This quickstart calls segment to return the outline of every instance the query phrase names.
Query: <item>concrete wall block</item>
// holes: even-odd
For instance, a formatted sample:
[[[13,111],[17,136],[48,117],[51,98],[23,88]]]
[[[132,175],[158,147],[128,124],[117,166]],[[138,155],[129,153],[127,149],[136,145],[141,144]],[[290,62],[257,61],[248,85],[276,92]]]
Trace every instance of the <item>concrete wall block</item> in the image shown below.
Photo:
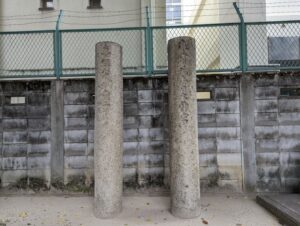
[[[297,113],[280,113],[278,114],[278,118],[280,125],[300,125],[300,111],[299,113],[295,112]]]
[[[219,101],[215,104],[217,104],[216,111],[218,113],[239,113],[239,101]]]
[[[88,112],[88,116],[86,117],[91,118],[95,118],[95,106],[93,105],[89,105],[87,106]]]
[[[237,139],[217,139],[217,149],[218,153],[241,153],[241,140]]]
[[[8,144],[13,143],[11,144],[22,143],[27,143],[27,131],[14,131],[10,132],[3,132],[3,142],[4,144]]]
[[[212,181],[217,182],[218,178],[218,167],[216,166],[210,166],[206,167],[205,165],[205,167],[201,166],[200,169],[200,179],[203,180],[208,180],[212,182]]]
[[[94,92],[94,79],[77,80],[73,79],[74,80],[65,80],[64,83],[64,90],[66,93],[69,92]]]
[[[51,89],[51,82],[49,81],[32,81],[28,83],[27,84],[27,90],[28,92],[41,93],[49,93]]]
[[[198,114],[198,127],[216,126],[216,114]]]
[[[138,156],[136,155],[131,155],[125,154],[127,155],[123,155],[123,168],[136,168],[138,163]]]
[[[86,118],[64,118],[64,128],[67,129],[87,129],[88,125],[88,119]]]
[[[137,142],[123,142],[123,154],[126,155],[132,155],[137,154],[139,146],[139,143]]]
[[[87,143],[88,141],[88,137],[87,130],[69,130],[64,132],[64,142],[67,143]]]
[[[1,91],[5,93],[23,93],[27,91],[27,87],[26,82],[19,82],[16,81],[12,82],[5,82],[1,83],[1,87],[2,87]]]
[[[27,119],[3,119],[2,122],[3,130],[26,130],[27,128]]]
[[[216,114],[216,117],[217,127],[231,127],[240,126],[240,114]]]
[[[28,144],[28,156],[33,157],[40,157],[47,156],[51,151],[51,144]]]
[[[257,192],[277,192],[281,191],[281,181],[278,179],[271,179],[267,178],[262,180],[257,181]]]
[[[129,129],[138,128],[139,126],[139,118],[135,116],[125,116],[123,119],[123,128],[125,129]]]
[[[139,123],[138,127],[141,128],[156,128],[167,127],[167,117],[169,116],[163,115],[156,115],[152,116],[139,116]]]
[[[94,143],[94,130],[89,130],[88,133],[88,142],[90,143]]]
[[[280,164],[280,153],[272,152],[270,153],[257,153],[256,156],[256,162],[257,166],[279,166]]]
[[[65,156],[81,156],[86,155],[87,151],[87,144],[83,143],[66,143],[64,144]]]
[[[51,168],[50,163],[51,160],[50,157],[28,157],[28,169],[49,169]]]
[[[216,110],[216,103],[213,101],[198,101],[197,104],[197,108],[198,114],[215,114]]]
[[[271,87],[256,87],[255,90],[255,98],[256,100],[261,99],[265,100],[266,99],[277,99],[278,97],[279,91],[278,87],[274,87],[270,86]]]
[[[64,159],[64,168],[67,169],[82,169],[93,168],[93,162],[88,161],[88,157],[86,156],[65,156]]]
[[[212,127],[211,128],[207,127],[209,128],[202,128],[198,129],[198,137],[199,139],[212,138],[216,138],[216,128]]]
[[[296,126],[279,126],[279,134],[281,138],[292,138],[299,139],[300,135],[300,126],[294,125]]]
[[[219,180],[218,184],[221,189],[226,191],[230,191],[241,192],[242,190],[242,182],[239,180]]]
[[[216,77],[214,76],[207,76],[203,75],[205,76],[197,76],[197,89],[210,88],[214,88],[216,85]]]
[[[163,103],[157,102],[153,103],[139,103],[138,109],[139,109],[138,115],[159,115],[163,113]]]
[[[164,133],[165,132],[164,128],[151,128],[153,129],[149,129],[149,133],[151,141],[161,141],[165,140]]]
[[[300,152],[289,152],[289,155],[288,164],[293,165],[300,165]]]
[[[153,102],[153,95],[154,97],[153,92],[155,91],[151,90],[138,90],[138,102],[142,103],[143,102]]]
[[[298,178],[299,180],[300,176],[300,165],[287,165],[289,166],[282,167],[283,176],[286,178],[292,178],[296,179]]]
[[[204,167],[209,166],[217,166],[217,155],[215,154],[200,154],[199,157],[199,163],[201,167],[206,166]]]
[[[274,75],[256,75],[254,76],[255,82],[255,86],[258,87],[262,87],[277,86],[278,84],[278,76]]]
[[[138,90],[144,90],[151,89],[149,90],[153,89],[153,79],[141,78],[136,81],[136,86]]]
[[[300,112],[300,99],[279,99],[278,104],[278,110],[279,112],[288,113],[293,113]]]
[[[139,153],[142,154],[160,154],[165,152],[169,150],[166,149],[166,142],[164,141],[151,141],[149,142],[140,142],[139,145]]]
[[[198,139],[199,153],[216,153],[217,151],[217,144],[216,139]]]
[[[241,166],[220,166],[218,167],[219,175],[221,180],[237,180],[241,182],[242,180],[242,170]]]
[[[279,149],[282,151],[296,151],[296,152],[300,151],[300,141],[299,139],[291,138],[286,138],[280,137],[279,140]]]
[[[138,158],[139,163],[139,167],[146,168],[164,167],[164,155],[162,154],[142,154],[144,155],[139,155]]]
[[[241,166],[242,164],[242,160],[241,153],[218,153],[217,156],[218,166]]]
[[[126,117],[129,116],[134,116],[138,114],[138,104],[134,103],[130,103],[132,104],[124,104],[123,108],[124,114]]]
[[[28,143],[33,144],[41,144],[50,143],[52,138],[51,139],[52,135],[51,131],[29,131],[28,134]]]
[[[240,139],[240,128],[238,127],[220,127],[216,128],[216,134],[217,138],[222,139]]]
[[[123,91],[123,103],[136,103],[138,102],[138,98],[137,93],[136,91]]]
[[[31,130],[50,130],[51,128],[50,123],[51,125],[50,120],[50,118],[43,118],[41,119],[38,118],[34,119],[28,119],[28,129]]]
[[[239,96],[238,89],[236,88],[215,88],[215,99],[218,100],[235,100],[239,98]]]
[[[20,179],[27,178],[27,170],[6,170],[8,171],[4,171],[3,170],[1,180],[2,182],[2,186],[5,187],[9,185],[17,183]]]
[[[296,75],[290,74],[291,75],[286,74],[282,74],[278,76],[278,85],[281,86],[299,86],[300,84],[300,80],[299,75],[295,74]]]
[[[284,191],[288,193],[298,193],[299,191],[300,179],[286,179],[285,182],[285,187]]]
[[[13,105],[6,105],[4,106],[3,107],[3,113],[2,111],[3,118],[26,118],[27,114],[26,107],[25,105],[11,106]]]
[[[3,157],[22,157],[27,155],[27,144],[13,144],[5,145],[5,143],[2,147],[2,153]]]
[[[64,94],[64,104],[67,105],[79,105],[92,104],[93,102],[93,97],[91,93],[85,92],[69,92]]]
[[[154,167],[152,168],[140,168],[139,174],[140,176],[140,183],[143,185],[161,185],[163,184],[164,172],[164,168],[162,167]]]
[[[136,183],[137,173],[136,168],[124,168],[123,171],[123,183],[137,184]]]
[[[256,126],[255,129],[255,138],[258,139],[277,139],[278,137],[278,127],[276,126]]]
[[[76,117],[78,118],[83,117],[87,117],[88,115],[88,106],[86,105],[65,105],[64,108],[64,116],[67,117]]]
[[[27,104],[29,105],[36,106],[45,106],[50,105],[50,94],[48,93],[31,93],[27,95],[27,102],[28,100]]]
[[[263,165],[265,166],[257,166],[257,179],[260,180],[270,179],[273,180],[280,180],[280,166],[267,166]]]
[[[256,100],[255,103],[256,107],[255,105],[255,112],[278,112],[278,109],[277,100]]]
[[[278,125],[278,113],[272,112],[274,113],[270,112],[266,113],[262,112],[256,112],[255,115],[255,124],[258,126],[271,126]]]
[[[27,158],[25,157],[5,157],[1,160],[3,161],[2,165],[2,169],[5,170],[23,170],[27,169]]]
[[[132,141],[132,142],[140,140],[139,139],[139,133],[137,129],[124,129],[123,136],[124,142],[128,142]]]
[[[277,152],[279,151],[278,142],[275,138],[275,140],[271,139],[268,139],[264,140],[256,140],[255,145],[256,152]]]
[[[27,105],[27,117],[30,118],[37,118],[46,117],[50,116],[50,112],[51,112],[50,106],[31,106]]]
[[[94,156],[94,143],[89,143],[87,148],[87,152],[86,155],[90,156]]]
[[[27,175],[29,179],[29,183],[31,183],[31,181],[37,178],[40,180],[42,180],[44,183],[44,185],[50,186],[51,176],[51,170],[49,169],[32,169],[27,171]]]

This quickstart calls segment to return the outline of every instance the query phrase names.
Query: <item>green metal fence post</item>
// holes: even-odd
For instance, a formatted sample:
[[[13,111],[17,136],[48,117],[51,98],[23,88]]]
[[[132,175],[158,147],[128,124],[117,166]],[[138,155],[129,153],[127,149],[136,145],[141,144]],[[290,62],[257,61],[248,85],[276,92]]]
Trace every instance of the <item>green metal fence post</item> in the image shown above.
[[[61,19],[63,14],[63,9],[62,11],[61,9],[56,22],[55,36],[54,34],[54,60],[55,74],[57,79],[60,79],[60,77],[62,73],[62,47],[61,32],[59,31]]]
[[[247,31],[245,22],[242,14],[240,11],[239,7],[238,7],[236,2],[234,2],[233,5],[238,15],[240,20],[239,32],[239,36],[240,54],[240,65],[242,72],[246,72],[248,69],[247,49]]]
[[[146,9],[147,27],[147,38],[146,42],[147,48],[146,47],[147,53],[147,72],[149,76],[151,76],[153,72],[153,29],[151,28],[151,24],[149,8],[147,5]]]

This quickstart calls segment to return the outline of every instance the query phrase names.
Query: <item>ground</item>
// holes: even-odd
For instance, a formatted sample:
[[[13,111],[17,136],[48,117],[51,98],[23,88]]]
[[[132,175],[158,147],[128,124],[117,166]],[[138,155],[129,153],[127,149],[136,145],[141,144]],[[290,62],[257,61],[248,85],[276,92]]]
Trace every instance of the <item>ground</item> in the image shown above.
[[[123,197],[123,212],[114,219],[106,220],[102,220],[95,218],[93,214],[92,197],[42,196],[0,197],[0,226],[25,226],[29,225],[34,226],[134,226],[147,225],[180,226],[199,226],[203,225],[220,226],[275,226],[280,225],[277,219],[261,207],[255,203],[254,197],[240,194],[220,194],[208,193],[202,195],[202,212],[200,217],[196,219],[186,220],[175,218],[169,212],[169,205],[170,199],[167,197]]]

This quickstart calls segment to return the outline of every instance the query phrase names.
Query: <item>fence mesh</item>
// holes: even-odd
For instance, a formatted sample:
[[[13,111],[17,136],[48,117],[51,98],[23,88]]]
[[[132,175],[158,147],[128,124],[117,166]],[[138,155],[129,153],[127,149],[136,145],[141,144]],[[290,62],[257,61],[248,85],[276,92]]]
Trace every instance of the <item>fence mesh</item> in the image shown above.
[[[167,41],[173,38],[181,36],[187,36],[194,37],[196,41],[196,45],[197,71],[217,71],[238,70],[240,65],[239,54],[239,29],[238,25],[228,25],[224,26],[205,26],[177,27],[155,28],[153,29],[154,65],[154,70],[167,70],[168,67],[167,62]]]
[[[78,30],[64,30],[57,33],[50,31],[6,32],[0,33],[0,77],[17,77],[24,78],[50,76],[93,76],[95,72],[95,43],[103,41],[109,41],[121,44],[123,48],[123,73],[129,75],[137,75],[155,73],[167,73],[168,66],[167,57],[167,42],[172,38],[182,36],[190,36],[196,39],[197,67],[197,72],[220,72],[241,71],[241,67],[245,72],[256,71],[289,70],[300,70],[300,21],[281,21],[279,22],[269,22],[245,23],[246,29],[240,24],[183,25],[185,26],[163,27],[100,29]]]
[[[144,29],[128,29],[124,30],[106,30],[62,32],[62,54],[63,76],[78,75],[94,75],[95,71],[95,46],[97,42],[108,41],[119,43],[123,49],[123,73],[144,73],[146,69],[145,68],[145,33]]]
[[[300,23],[290,23],[281,22],[277,23],[257,23],[247,24],[247,56],[248,70],[265,70],[287,68],[300,68]]]
[[[26,33],[0,33],[0,77],[33,77],[54,76],[54,61],[53,32],[33,33],[28,32]]]

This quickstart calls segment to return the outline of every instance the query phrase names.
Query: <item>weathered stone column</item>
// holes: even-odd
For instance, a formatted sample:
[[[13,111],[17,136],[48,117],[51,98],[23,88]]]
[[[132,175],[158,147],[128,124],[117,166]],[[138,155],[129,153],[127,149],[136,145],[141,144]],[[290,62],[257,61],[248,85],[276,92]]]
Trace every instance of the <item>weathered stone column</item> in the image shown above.
[[[170,40],[168,44],[169,83],[169,97],[170,151],[171,201],[171,213],[175,216],[182,218],[193,218],[200,215],[200,184],[199,165],[198,142],[197,117],[196,86],[196,57],[195,40],[190,37],[179,37]]]
[[[123,182],[122,173],[123,145],[123,89],[122,66],[122,47],[118,44],[110,42],[101,42],[96,45],[96,67],[95,90],[95,133],[94,140],[95,144],[94,151],[94,176],[95,181],[94,210],[96,217],[103,218],[111,218],[121,212],[122,206],[122,186]]]

